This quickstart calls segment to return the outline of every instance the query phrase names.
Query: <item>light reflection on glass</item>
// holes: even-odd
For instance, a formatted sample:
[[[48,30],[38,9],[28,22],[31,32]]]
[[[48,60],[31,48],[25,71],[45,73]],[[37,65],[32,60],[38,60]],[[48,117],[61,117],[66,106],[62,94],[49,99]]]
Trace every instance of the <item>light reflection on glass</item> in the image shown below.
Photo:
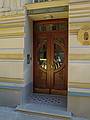
[[[64,51],[60,48],[61,47],[55,44],[54,45],[54,63],[53,67],[54,65],[54,70],[55,70],[61,67],[64,61]]]
[[[39,64],[41,68],[46,69],[47,69],[47,52],[46,54],[47,50],[46,44],[47,43],[43,44],[41,48],[39,50]]]

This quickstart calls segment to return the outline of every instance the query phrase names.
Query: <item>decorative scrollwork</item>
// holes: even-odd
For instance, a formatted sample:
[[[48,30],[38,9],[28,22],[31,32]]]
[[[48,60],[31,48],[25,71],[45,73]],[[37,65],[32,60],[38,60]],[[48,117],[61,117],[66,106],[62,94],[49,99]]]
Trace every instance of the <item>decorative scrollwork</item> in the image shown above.
[[[79,42],[83,45],[90,45],[90,26],[85,26],[81,28],[78,33],[78,38]]]

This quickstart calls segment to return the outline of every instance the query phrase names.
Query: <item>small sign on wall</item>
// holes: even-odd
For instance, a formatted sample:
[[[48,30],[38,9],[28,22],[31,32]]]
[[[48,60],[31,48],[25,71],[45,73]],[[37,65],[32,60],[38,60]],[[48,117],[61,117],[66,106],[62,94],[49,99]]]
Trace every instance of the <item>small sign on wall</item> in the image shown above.
[[[78,39],[82,45],[90,45],[90,26],[85,26],[79,30],[78,35]]]

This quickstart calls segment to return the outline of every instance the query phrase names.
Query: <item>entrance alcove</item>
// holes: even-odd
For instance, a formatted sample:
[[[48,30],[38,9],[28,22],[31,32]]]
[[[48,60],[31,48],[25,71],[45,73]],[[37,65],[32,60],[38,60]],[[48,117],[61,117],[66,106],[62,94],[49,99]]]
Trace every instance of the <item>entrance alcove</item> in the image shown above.
[[[25,29],[25,33],[24,48],[24,79],[26,83],[25,92],[25,100],[29,102],[29,101],[36,100],[36,102],[48,101],[52,101],[53,98],[55,103],[56,100],[59,105],[60,103],[60,98],[63,105],[64,102],[64,106],[67,110],[67,102],[68,84],[68,11],[62,12],[58,12],[58,14],[53,13],[49,15],[44,14],[40,16],[41,15],[33,15],[35,16],[29,15],[29,11],[26,11]],[[39,92],[36,87],[36,91],[35,89],[35,68],[37,68],[37,65],[35,65],[35,58],[36,56],[34,52],[35,50],[37,53],[38,49],[37,46],[33,47],[38,36],[38,33],[37,36],[34,34],[34,32],[37,28],[35,30],[34,26],[35,28],[34,24],[38,22],[38,20],[40,24],[45,21],[46,23],[49,22],[48,25],[53,25],[52,27],[53,28],[48,28],[51,29],[55,30],[50,32],[50,35],[45,35],[50,37],[47,39],[49,40],[52,34],[53,38],[52,36],[53,41],[55,36],[58,37],[62,36],[62,37],[60,41],[62,45],[58,44],[59,42],[56,43],[57,48],[60,48],[58,53],[62,52],[63,53],[62,58],[57,62],[62,62],[58,64],[60,65],[60,67],[56,69],[56,75],[59,69],[59,71],[63,70],[62,71],[61,73],[57,75],[58,79],[58,83],[56,83],[56,86],[60,86],[59,79],[60,77],[65,79],[62,80],[66,82],[64,82],[62,83],[62,87],[64,84],[65,90],[66,91],[61,90],[61,91],[57,89],[58,90],[54,90],[54,88],[51,93],[50,90],[51,90],[50,86],[53,86],[51,85],[50,84],[50,78],[48,83],[49,83],[46,87],[49,86],[49,90],[48,92],[46,89],[46,92],[41,89]],[[65,25],[66,23],[65,38],[64,36],[63,32],[60,34],[60,32],[57,31],[59,30],[64,31],[63,30],[65,26],[64,25],[58,26],[66,21]],[[48,61],[48,62],[49,67],[54,66],[49,64],[53,62],[53,60]],[[50,54],[52,53],[53,55],[52,51],[48,50],[48,59]],[[54,47],[49,48],[49,45],[51,45],[50,41],[48,47],[48,49],[54,49]],[[65,71],[64,71],[63,67],[67,66]],[[48,68],[48,70],[47,74],[48,74],[50,70],[49,70],[50,68]],[[52,75],[46,75],[48,78]],[[54,36],[54,33],[56,30],[56,34]],[[52,60],[55,55],[53,56],[52,54],[52,58]],[[29,64],[27,62],[29,58]],[[40,99],[40,101],[39,100],[37,101],[36,99]],[[65,58],[65,59],[63,62],[62,60]],[[58,99],[58,100],[55,98],[56,96]],[[47,30],[46,33],[49,33]],[[40,85],[39,81],[38,82],[39,84],[37,85]],[[64,43],[65,41],[65,45],[64,47]],[[57,82],[57,78],[53,78],[56,79]],[[56,26],[53,26],[55,25],[56,23]],[[29,57],[30,58],[26,57],[29,56]],[[53,72],[49,73],[52,74],[52,73]],[[64,75],[66,77],[63,77]],[[43,81],[44,83],[46,82],[44,81]],[[55,64],[54,67],[55,69]],[[41,99],[43,98],[44,100]],[[63,63],[64,61],[64,65]],[[40,69],[42,69],[41,67]],[[53,71],[52,69],[51,71]],[[37,74],[36,76],[38,76]],[[67,40],[64,40],[65,39]],[[40,73],[39,74],[40,76]],[[63,73],[63,76],[62,75]]]

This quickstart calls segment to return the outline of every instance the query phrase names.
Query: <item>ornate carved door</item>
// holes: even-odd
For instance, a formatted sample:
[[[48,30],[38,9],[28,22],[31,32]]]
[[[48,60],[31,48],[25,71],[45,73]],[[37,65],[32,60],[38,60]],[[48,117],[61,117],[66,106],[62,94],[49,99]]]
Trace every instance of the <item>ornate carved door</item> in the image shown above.
[[[66,19],[60,19],[58,20],[54,20],[40,21],[34,22],[34,34],[33,51],[33,79],[34,77],[33,88],[34,92],[46,93],[55,94],[61,94],[65,95],[67,94],[67,90],[68,66],[68,20]]]

